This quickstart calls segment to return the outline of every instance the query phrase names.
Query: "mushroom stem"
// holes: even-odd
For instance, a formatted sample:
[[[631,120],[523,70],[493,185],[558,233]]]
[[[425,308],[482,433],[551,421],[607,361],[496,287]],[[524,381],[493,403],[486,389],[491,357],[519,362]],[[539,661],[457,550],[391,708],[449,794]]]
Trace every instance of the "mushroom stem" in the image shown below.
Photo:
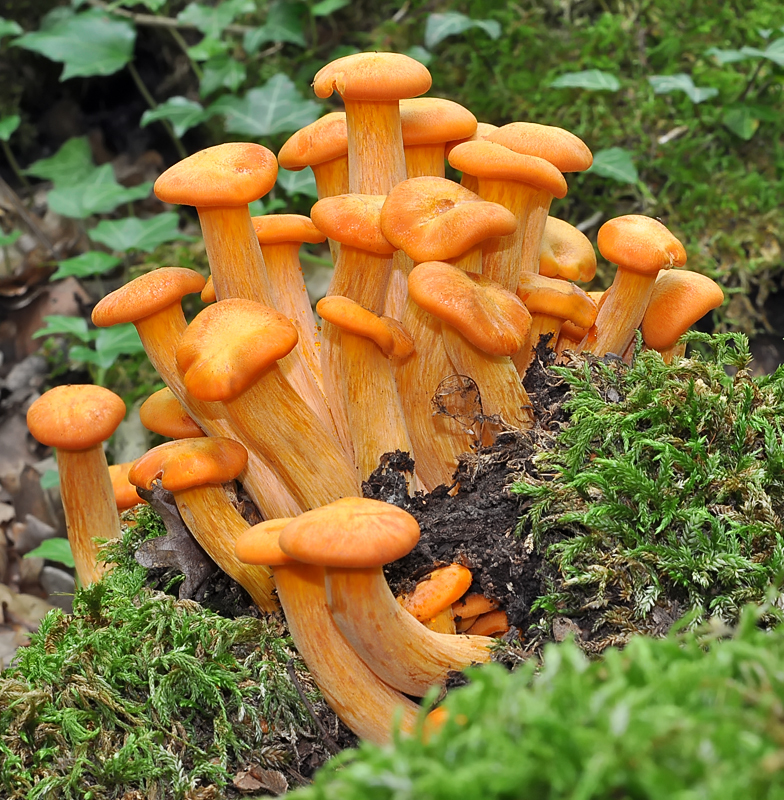
[[[351,193],[386,195],[392,187],[406,179],[405,161],[398,99],[384,101],[380,100],[369,102],[344,98],[348,135],[349,188]]]

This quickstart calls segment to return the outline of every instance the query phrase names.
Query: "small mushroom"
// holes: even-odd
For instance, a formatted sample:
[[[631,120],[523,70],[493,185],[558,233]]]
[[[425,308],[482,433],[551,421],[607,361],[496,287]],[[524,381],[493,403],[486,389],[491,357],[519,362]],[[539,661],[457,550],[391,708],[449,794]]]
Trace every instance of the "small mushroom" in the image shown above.
[[[186,411],[170,388],[166,387],[150,395],[139,409],[139,416],[143,426],[153,432],[165,437],[175,439],[200,437],[205,435],[201,428]]]
[[[128,480],[128,473],[134,462],[133,461],[109,466],[108,468],[114,494],[117,511],[122,512],[141,504],[146,504],[146,501],[139,497],[136,491],[136,487]]]
[[[596,274],[597,260],[593,246],[588,238],[579,230],[567,222],[548,215],[542,237],[539,261],[539,274],[549,277],[557,277],[571,281],[587,282],[592,280]]]

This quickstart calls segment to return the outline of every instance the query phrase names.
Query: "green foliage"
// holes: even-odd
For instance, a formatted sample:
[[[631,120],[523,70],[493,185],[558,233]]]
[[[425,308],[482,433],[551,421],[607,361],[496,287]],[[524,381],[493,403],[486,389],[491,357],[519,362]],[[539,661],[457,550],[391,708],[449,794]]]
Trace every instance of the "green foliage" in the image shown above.
[[[784,544],[781,522],[784,506],[784,366],[771,376],[751,378],[747,338],[739,334],[708,335],[690,332],[688,340],[709,350],[707,356],[680,360],[668,366],[655,351],[639,352],[630,368],[621,361],[586,361],[581,368],[557,368],[571,390],[564,408],[570,419],[549,450],[537,457],[538,478],[517,482],[511,491],[526,500],[521,525],[545,551],[553,582],[552,592],[538,604],[552,613],[593,615],[596,630],[604,626],[611,635],[654,626],[652,610],[661,603],[679,602],[682,609],[735,621],[743,604],[760,601],[784,569]]]
[[[624,651],[608,650],[600,662],[589,663],[572,641],[545,647],[541,670],[531,661],[511,675],[497,664],[469,671],[472,683],[450,693],[443,704],[450,715],[442,730],[426,739],[400,737],[391,748],[362,744],[358,751],[344,753],[316,774],[313,786],[293,792],[291,800],[441,800],[560,800],[622,798],[729,800],[764,800],[784,793],[781,741],[783,728],[784,674],[779,667],[784,656],[784,631],[759,631],[755,610],[747,608],[732,639],[720,640],[716,629],[659,640],[636,636]]]
[[[311,723],[285,668],[293,654],[288,640],[279,638],[274,626],[253,618],[223,619],[196,604],[142,588],[146,571],[133,561],[132,546],[161,532],[160,520],[149,510],[139,511],[139,527],[126,533],[123,541],[107,551],[121,562],[102,582],[76,592],[73,616],[50,611],[28,647],[21,650],[16,666],[0,674],[0,794],[8,800],[44,800],[48,798],[106,800],[134,791],[167,800],[190,797],[197,786],[223,790],[238,767],[248,761],[275,768],[286,758],[286,747],[300,735],[312,735]]]
[[[70,545],[67,539],[58,537],[45,540],[37,547],[25,554],[25,558],[35,557],[42,558],[62,564],[67,567],[71,568],[75,568],[75,563]]]

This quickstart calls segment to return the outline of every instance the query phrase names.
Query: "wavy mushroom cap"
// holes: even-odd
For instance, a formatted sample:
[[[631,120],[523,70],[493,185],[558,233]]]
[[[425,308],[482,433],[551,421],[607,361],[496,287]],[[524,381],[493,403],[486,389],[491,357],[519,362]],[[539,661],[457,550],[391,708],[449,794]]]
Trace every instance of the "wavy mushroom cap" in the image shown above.
[[[406,358],[414,351],[414,340],[401,323],[390,317],[377,315],[349,298],[337,295],[331,295],[320,300],[316,307],[317,313],[325,320],[335,325],[343,331],[372,340],[388,358]]]
[[[136,488],[128,479],[128,473],[134,462],[127,462],[119,464],[108,466],[108,468],[118,512],[127,510],[145,502],[136,492]]]
[[[297,171],[309,166],[315,166],[347,155],[348,151],[346,112],[331,112],[296,132],[284,143],[278,154],[278,163],[286,170]]]
[[[223,437],[205,437],[193,439],[184,439],[165,443],[152,449],[134,462],[128,474],[129,482],[140,488],[151,489],[154,481],[159,480],[164,489],[175,492],[206,485],[219,485],[235,479],[246,466],[248,455],[244,446],[238,442]]]
[[[243,299],[233,298],[220,301],[206,308],[198,314],[183,335],[177,350],[176,358],[187,390],[197,399],[205,401],[228,401],[235,398],[255,383],[269,367],[289,353],[298,342],[298,334],[294,325],[280,312],[256,302]]]
[[[339,58],[323,67],[316,75],[313,82],[314,93],[321,98],[327,98],[336,91],[346,100],[384,101],[415,97],[425,93],[431,88],[432,78],[426,67],[411,57],[402,54],[381,52],[368,52],[354,54]]]
[[[230,207],[247,205],[265,195],[272,189],[277,178],[278,166],[274,153],[262,146],[252,143],[235,142],[213,146],[200,151],[175,164],[158,177],[154,185],[154,193],[162,202],[200,207]]]
[[[253,565],[264,565],[274,567],[297,563],[296,559],[291,558],[282,551],[279,544],[280,532],[295,518],[281,518],[268,520],[250,527],[241,534],[235,541],[235,554],[242,563]]]
[[[251,217],[253,227],[260,245],[268,245],[288,243],[320,243],[326,241],[326,235],[319,230],[308,216],[295,214],[273,214],[269,215]]]
[[[584,282],[592,280],[596,273],[597,261],[593,246],[587,236],[570,223],[548,215],[543,234],[539,264],[539,273],[548,277],[559,277],[572,281],[578,280]]]
[[[381,226],[381,209],[386,199],[386,195],[345,194],[323,198],[315,203],[311,210],[311,218],[317,229],[328,237],[345,245],[380,255],[391,255],[396,249],[383,234]]]
[[[516,294],[531,313],[542,314],[570,321],[579,327],[590,327],[595,321],[598,310],[596,304],[582,289],[567,281],[532,273],[526,272],[520,275]]]
[[[477,118],[467,109],[456,102],[440,98],[418,97],[400,100],[401,127],[404,145],[411,146],[437,144],[470,137],[477,131]]]
[[[399,507],[379,501],[354,497],[346,497],[296,517],[281,531],[279,543],[284,553],[301,562],[324,566],[354,568],[378,567],[402,557],[411,551],[420,538],[419,525],[414,517]]]
[[[721,305],[724,299],[724,294],[720,286],[707,276],[687,270],[672,270],[660,274],[657,278],[641,327],[644,342],[648,347],[662,351],[674,346],[680,337],[695,323],[710,311]]]
[[[121,323],[136,322],[161,311],[175,304],[179,304],[185,295],[200,292],[205,288],[206,279],[196,271],[184,268],[170,267],[161,267],[138,277],[103,298],[94,308],[92,314],[92,322],[99,327],[106,327]]]
[[[655,276],[659,270],[682,266],[686,263],[687,255],[681,242],[660,222],[653,218],[641,215],[624,215],[610,220],[602,225],[598,232],[597,241],[598,248],[603,257],[622,268],[640,274]]]
[[[454,168],[482,179],[514,181],[548,192],[555,198],[562,199],[567,194],[567,184],[560,170],[547,160],[533,155],[520,154],[500,144],[486,140],[476,140],[462,143],[451,150],[448,163]]]
[[[510,235],[518,227],[515,215],[500,204],[485,201],[473,192],[450,180],[431,176],[423,176],[406,180],[396,185],[389,193],[381,211],[381,227],[386,238],[396,247],[403,250],[415,261],[441,260],[457,257],[475,245],[490,237]]]
[[[167,386],[148,397],[139,409],[139,417],[144,427],[153,432],[172,439],[195,438],[205,435],[203,431],[183,407],[172,391]]]
[[[488,136],[488,140],[501,144],[516,152],[545,158],[562,172],[577,172],[587,170],[594,160],[591,151],[581,139],[569,131],[559,127],[529,122],[513,122],[499,128]]]
[[[103,442],[110,438],[124,418],[126,411],[125,403],[118,395],[103,386],[87,385],[62,385],[49,390],[31,404],[27,413],[27,427],[35,439],[46,446],[72,451],[85,450]]]
[[[465,142],[470,141],[483,140],[487,139],[492,132],[498,129],[498,126],[491,123],[481,122],[477,122],[477,126],[475,132],[470,136],[447,142],[445,146],[445,157],[448,159],[451,152],[456,146]]]
[[[452,265],[435,260],[417,265],[409,275],[408,286],[411,299],[424,310],[454,327],[472,344],[490,356],[512,356],[522,348],[530,331],[531,315],[519,298],[485,276],[466,272]]]

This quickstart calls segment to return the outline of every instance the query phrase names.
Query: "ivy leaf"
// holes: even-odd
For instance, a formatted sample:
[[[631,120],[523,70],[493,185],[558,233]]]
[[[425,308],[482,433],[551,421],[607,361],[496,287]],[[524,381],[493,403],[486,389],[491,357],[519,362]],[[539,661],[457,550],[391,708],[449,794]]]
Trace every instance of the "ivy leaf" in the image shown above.
[[[23,33],[23,29],[17,22],[0,17],[0,41],[7,36],[16,36]]]
[[[244,64],[229,56],[223,55],[211,59],[204,65],[200,88],[200,95],[204,97],[221,88],[226,88],[235,93],[246,79],[246,68]],[[207,115],[212,116],[217,112],[211,111]]]
[[[153,12],[157,12],[166,4],[167,0],[127,0],[127,2],[122,2],[118,5],[129,7],[132,7],[136,5],[142,5],[144,6]]]
[[[291,171],[281,168],[278,170],[277,185],[291,196],[299,194],[315,198],[318,198],[318,194],[315,177],[310,167],[306,167],[298,171]]]
[[[71,276],[79,278],[86,278],[108,272],[123,262],[119,258],[100,251],[90,251],[81,255],[59,262],[57,271],[49,279],[56,280]]]
[[[618,91],[620,87],[620,82],[616,76],[610,73],[596,69],[565,73],[552,81],[549,85],[554,88],[582,88],[591,91]]]
[[[62,62],[65,66],[60,81],[76,76],[109,75],[121,70],[132,58],[136,32],[132,24],[109,16],[99,10],[95,9],[78,14],[58,14],[54,22],[38,31],[25,34],[14,41],[14,45],[37,52],[54,61]]]
[[[55,155],[35,162],[26,169],[25,173],[42,179],[52,181],[56,187],[60,188],[74,185],[85,181],[91,173],[97,169],[93,162],[89,143],[87,137],[74,137],[64,143]]]
[[[288,203],[280,197],[273,197],[268,199],[266,203],[260,199],[256,200],[249,204],[249,211],[252,216],[262,216],[273,213],[286,208]]]
[[[243,46],[248,54],[254,54],[265,42],[281,42],[295,44],[301,47],[306,47],[306,42],[303,32],[303,22],[305,6],[299,3],[292,3],[287,0],[276,0],[270,4],[267,19],[264,25],[247,32],[244,37]]]
[[[192,25],[208,37],[219,38],[222,33],[239,15],[253,12],[256,4],[251,0],[227,0],[214,6],[201,5],[197,3],[191,3],[176,16],[179,22]]]
[[[118,220],[103,220],[96,227],[89,231],[90,238],[105,245],[117,253],[135,250],[150,252],[163,243],[175,240],[189,240],[193,238],[182,234],[178,228],[179,219],[176,212],[167,212],[144,220],[136,217],[130,217]]]
[[[405,54],[426,66],[433,60],[433,54],[425,48],[419,45],[415,45],[407,50]]]
[[[22,235],[22,231],[18,230],[14,230],[7,234],[0,234],[0,247],[4,247],[9,246],[15,243]]]
[[[723,49],[712,47],[705,51],[707,55],[711,55],[718,61],[720,65],[741,61],[751,57],[750,54],[742,52],[741,50],[727,49]]]
[[[586,172],[591,172],[601,176],[615,180],[622,183],[637,184],[639,176],[630,151],[620,147],[613,147],[594,153],[593,164]]]
[[[7,142],[20,125],[21,119],[19,115],[13,115],[6,117],[0,118],[0,140]]]
[[[252,89],[244,97],[224,96],[219,99],[208,108],[226,116],[226,130],[232,133],[254,137],[264,137],[286,132],[292,132],[313,122],[320,116],[321,106],[314,101],[303,99],[291,79],[281,72],[271,78],[263,87]]]
[[[741,139],[748,141],[753,137],[759,126],[760,120],[754,115],[754,111],[751,107],[744,105],[738,105],[726,109],[722,119],[722,124]]]
[[[761,56],[775,63],[779,66],[784,66],[784,38],[781,38],[771,43],[763,52]]]
[[[127,323],[100,329],[95,342],[96,364],[105,370],[112,366],[119,357],[127,355],[134,355],[145,350],[135,326],[131,323]]]
[[[147,110],[142,116],[140,126],[144,127],[152,122],[160,120],[166,120],[170,122],[176,135],[181,138],[186,131],[196,126],[211,116],[199,103],[180,96],[170,98],[153,109]]]
[[[693,82],[691,76],[685,73],[679,73],[672,75],[659,75],[649,76],[648,80],[653,88],[655,94],[667,94],[677,91],[683,91],[693,103],[698,104],[719,94],[718,89],[710,87],[696,87]]]
[[[67,538],[58,537],[45,540],[37,547],[25,554],[23,558],[29,558],[33,557],[42,558],[62,564],[70,568],[75,568],[75,563],[72,551]],[[60,479],[58,478],[53,485],[58,485]]]
[[[59,486],[59,473],[57,469],[47,469],[41,476],[39,483],[44,490],[57,487]]]
[[[432,50],[439,43],[449,36],[458,35],[473,28],[480,28],[492,39],[498,39],[502,31],[500,23],[494,20],[474,20],[467,16],[456,12],[447,12],[443,13],[431,13],[427,19],[425,29],[425,46],[428,50]]]
[[[113,169],[108,163],[93,171],[84,182],[66,187],[55,188],[48,195],[48,204],[51,209],[67,217],[83,219],[94,214],[109,213],[122,204],[147,197],[152,189],[152,182],[147,182],[134,187],[127,188],[117,183]]]
[[[348,6],[351,2],[351,0],[322,0],[311,7],[311,14],[315,17],[322,17],[327,16],[342,8]]]
[[[77,338],[78,340],[86,343],[91,341],[94,337],[92,333],[88,328],[86,319],[81,317],[77,317],[58,315],[50,315],[43,317],[43,321],[47,326],[36,331],[32,334],[32,338],[40,338],[45,336],[60,335],[71,335]]]
[[[230,48],[230,44],[227,41],[207,36],[197,44],[187,49],[188,57],[196,61],[201,62],[226,54]]]

